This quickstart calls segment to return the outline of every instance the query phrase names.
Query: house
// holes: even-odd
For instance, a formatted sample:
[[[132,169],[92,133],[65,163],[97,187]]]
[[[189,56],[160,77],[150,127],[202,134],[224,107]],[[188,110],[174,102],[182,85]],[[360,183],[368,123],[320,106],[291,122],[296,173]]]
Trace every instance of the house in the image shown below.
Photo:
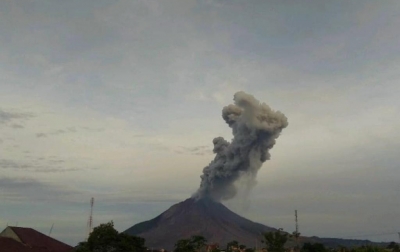
[[[0,252],[71,252],[74,248],[64,243],[43,234],[31,228],[15,227],[8,226],[7,228],[3,230],[0,234]]]

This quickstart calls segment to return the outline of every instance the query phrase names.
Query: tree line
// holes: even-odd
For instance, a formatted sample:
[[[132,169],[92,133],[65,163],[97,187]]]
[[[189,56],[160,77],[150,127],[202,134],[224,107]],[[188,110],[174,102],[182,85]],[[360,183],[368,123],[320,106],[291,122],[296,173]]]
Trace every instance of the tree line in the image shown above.
[[[120,233],[115,229],[112,221],[94,228],[85,242],[80,242],[73,251],[78,252],[146,252],[145,239],[136,236],[132,236],[124,233]],[[212,246],[207,246],[207,240],[202,236],[196,235],[189,238],[181,239],[176,242],[173,252],[219,252],[223,251],[230,252],[255,252],[255,248],[249,248],[235,240],[227,243],[226,247]],[[301,248],[297,244],[290,250],[294,252],[400,252],[399,244],[392,242],[385,248],[370,246],[364,246],[353,248],[340,247],[334,250],[327,248],[322,243],[304,243]],[[263,246],[260,250],[267,252],[287,252],[285,245],[290,238],[296,242],[301,234],[294,232],[293,234],[285,233],[281,228],[273,232],[263,233],[261,242]]]

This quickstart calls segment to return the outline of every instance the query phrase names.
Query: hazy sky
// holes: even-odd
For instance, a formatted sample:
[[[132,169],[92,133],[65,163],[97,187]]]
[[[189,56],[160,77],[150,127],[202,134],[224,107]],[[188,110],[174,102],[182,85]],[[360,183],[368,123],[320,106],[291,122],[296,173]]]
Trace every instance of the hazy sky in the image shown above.
[[[0,8],[0,229],[13,225],[31,227],[47,234],[54,223],[52,236],[73,245],[85,239],[90,197],[95,197],[94,226],[112,220],[119,232],[137,223],[154,217],[172,205],[191,196],[198,188],[202,169],[213,159],[211,140],[219,135],[231,140],[231,131],[220,116],[223,106],[230,104],[236,91],[243,90],[285,114],[289,122],[271,152],[271,160],[264,163],[259,173],[257,185],[248,198],[240,197],[224,204],[249,219],[292,232],[294,228],[294,210],[298,209],[300,231],[303,235],[397,241],[400,224],[400,176],[399,167],[400,131],[400,2],[396,0],[375,1],[281,0],[178,0],[1,0]]]

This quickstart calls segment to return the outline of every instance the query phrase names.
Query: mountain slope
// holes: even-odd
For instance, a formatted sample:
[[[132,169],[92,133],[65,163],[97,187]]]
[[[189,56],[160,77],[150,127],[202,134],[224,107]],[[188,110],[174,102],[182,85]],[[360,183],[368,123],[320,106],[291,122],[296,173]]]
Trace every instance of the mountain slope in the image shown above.
[[[208,199],[197,200],[191,198],[174,205],[154,219],[137,224],[126,230],[125,233],[142,237],[146,239],[146,246],[150,248],[164,248],[168,250],[172,250],[176,241],[180,239],[188,238],[194,235],[203,235],[208,241],[208,243],[217,243],[224,247],[229,242],[233,240],[237,240],[242,244],[253,247],[261,240],[261,233],[276,230],[276,229],[257,223],[251,221],[242,217],[231,211],[222,204]]]

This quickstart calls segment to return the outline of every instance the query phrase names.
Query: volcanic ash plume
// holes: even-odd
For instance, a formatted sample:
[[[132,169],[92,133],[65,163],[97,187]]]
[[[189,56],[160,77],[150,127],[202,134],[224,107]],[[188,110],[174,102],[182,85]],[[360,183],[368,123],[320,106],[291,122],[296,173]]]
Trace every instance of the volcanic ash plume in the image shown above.
[[[234,183],[241,178],[245,177],[250,189],[255,183],[255,178],[263,162],[270,159],[269,151],[274,145],[283,128],[287,127],[288,123],[284,114],[278,111],[274,111],[267,105],[256,100],[252,95],[241,92],[237,92],[234,96],[234,101],[235,105],[229,105],[223,108],[222,113],[222,117],[232,129],[234,138],[231,143],[220,137],[214,138],[213,142],[214,146],[213,151],[216,155],[213,161],[206,167],[203,170],[200,187],[193,197],[198,199],[205,198],[210,198],[217,201],[231,199],[236,195],[237,191],[236,187]]]

